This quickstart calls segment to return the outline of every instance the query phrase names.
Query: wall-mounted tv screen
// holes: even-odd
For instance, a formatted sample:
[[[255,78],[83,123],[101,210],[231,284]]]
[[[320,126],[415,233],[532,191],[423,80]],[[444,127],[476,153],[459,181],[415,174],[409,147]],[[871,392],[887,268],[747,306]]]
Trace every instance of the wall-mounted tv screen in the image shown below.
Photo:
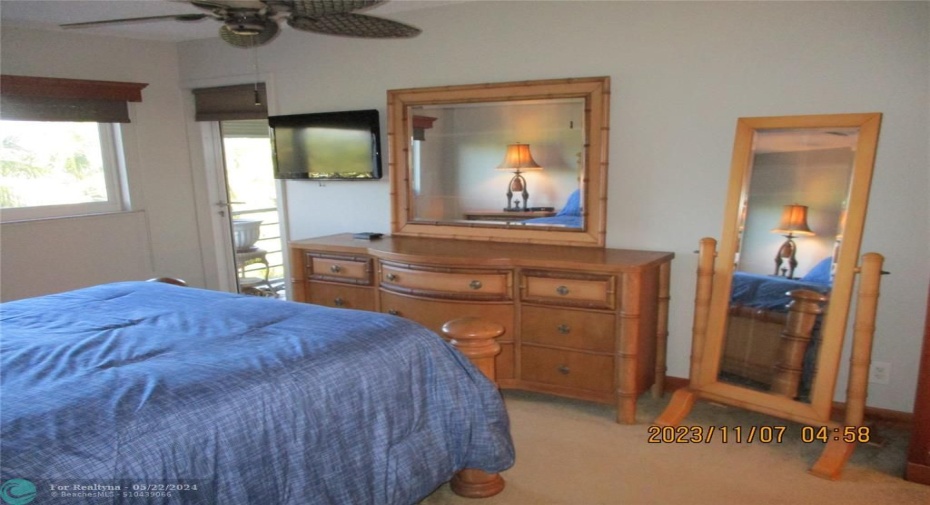
[[[269,117],[274,151],[274,178],[283,179],[330,180],[373,180],[381,178],[380,131],[378,110],[362,110],[304,114]]]

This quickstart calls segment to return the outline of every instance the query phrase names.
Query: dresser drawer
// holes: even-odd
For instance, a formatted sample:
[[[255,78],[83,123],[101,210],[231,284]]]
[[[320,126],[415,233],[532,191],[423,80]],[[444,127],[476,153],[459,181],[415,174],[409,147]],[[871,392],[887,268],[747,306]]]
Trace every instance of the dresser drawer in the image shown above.
[[[379,276],[381,288],[396,292],[436,298],[491,301],[511,300],[512,272],[508,270],[490,270],[435,268],[423,266],[381,262]]]
[[[524,306],[521,315],[521,340],[526,343],[532,343],[610,353],[614,351],[615,319],[614,314],[568,309],[561,309],[532,306]]]
[[[600,355],[543,348],[529,345],[521,345],[522,380],[567,388],[584,390],[605,393],[610,393],[613,389],[613,381],[614,359],[612,355]]]
[[[372,285],[372,259],[364,256],[334,255],[308,252],[305,256],[305,263],[307,270],[307,275],[309,279],[365,285]]]
[[[495,358],[497,381],[514,380],[514,333],[513,328],[514,308],[512,303],[474,302],[451,300],[430,300],[389,292],[381,291],[381,307],[383,312],[413,320],[441,335],[442,325],[451,320],[462,317],[473,316],[499,324],[505,328],[504,334],[496,340],[501,346],[501,353]]]
[[[606,309],[614,309],[616,305],[616,277],[579,273],[532,271],[524,271],[521,278],[521,299],[527,302]]]
[[[308,302],[314,304],[332,307],[372,311],[376,311],[374,288],[359,287],[321,282],[308,282],[309,293]]]

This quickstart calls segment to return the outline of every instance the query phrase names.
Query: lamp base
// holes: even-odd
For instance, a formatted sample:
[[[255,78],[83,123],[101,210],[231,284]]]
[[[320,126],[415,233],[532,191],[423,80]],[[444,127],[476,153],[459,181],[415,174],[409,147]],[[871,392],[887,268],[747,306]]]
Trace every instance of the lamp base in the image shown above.
[[[794,236],[790,233],[784,236],[788,239],[780,246],[775,258],[775,270],[774,275],[790,278],[794,278],[794,273],[798,263],[796,259],[796,254],[797,246],[793,240]],[[782,265],[787,262],[788,267],[787,269]]]

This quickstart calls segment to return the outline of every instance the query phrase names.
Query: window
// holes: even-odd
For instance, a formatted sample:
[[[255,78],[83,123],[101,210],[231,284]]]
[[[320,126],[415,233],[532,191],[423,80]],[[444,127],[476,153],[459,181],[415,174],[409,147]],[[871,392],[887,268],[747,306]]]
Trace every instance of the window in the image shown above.
[[[0,221],[11,221],[114,212],[123,209],[124,178],[121,124],[130,122],[128,103],[142,101],[141,90],[147,86],[143,83],[85,80],[9,75],[0,75],[0,204]]]
[[[60,122],[0,120],[0,208],[3,221],[21,220],[120,211],[122,207],[120,176],[120,132],[117,124],[89,122]]]

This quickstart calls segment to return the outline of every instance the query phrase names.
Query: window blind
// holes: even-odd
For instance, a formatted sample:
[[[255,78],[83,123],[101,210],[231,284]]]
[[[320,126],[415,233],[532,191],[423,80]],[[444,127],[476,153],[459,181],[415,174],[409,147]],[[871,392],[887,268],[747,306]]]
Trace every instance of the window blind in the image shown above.
[[[264,119],[268,117],[267,109],[266,88],[264,83],[194,89],[196,113],[195,120],[200,121],[221,121],[251,119]]]
[[[138,102],[142,101],[141,90],[148,84],[125,82],[82,80],[26,76],[2,75],[0,79],[0,118],[10,120],[121,123],[129,123],[128,102]]]

